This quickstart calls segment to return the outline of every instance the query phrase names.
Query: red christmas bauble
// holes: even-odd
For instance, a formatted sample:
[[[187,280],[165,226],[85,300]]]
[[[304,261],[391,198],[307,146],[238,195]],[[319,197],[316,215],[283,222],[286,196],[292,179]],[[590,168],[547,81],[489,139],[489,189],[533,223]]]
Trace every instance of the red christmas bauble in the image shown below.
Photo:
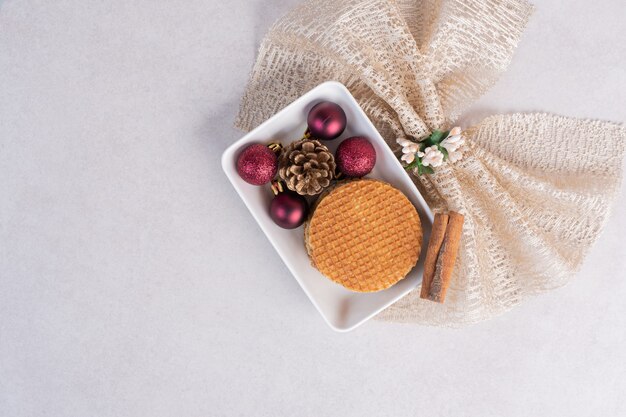
[[[366,137],[351,137],[341,142],[336,151],[336,162],[339,169],[342,173],[348,177],[361,177],[366,175],[372,171],[376,162],[376,152],[373,146]]]
[[[272,180],[276,174],[278,167],[278,159],[275,153],[266,146],[261,144],[253,144],[246,147],[239,155],[237,161],[237,171],[242,179],[247,182],[254,185],[262,185]]]
[[[331,140],[336,138],[342,134],[346,126],[346,115],[342,108],[333,102],[325,101],[317,104],[310,110],[307,119],[308,128],[313,138],[323,140]]]
[[[279,226],[286,229],[293,229],[298,227],[303,224],[307,217],[308,213],[308,203],[304,197],[294,192],[286,191],[278,194],[272,201],[270,205],[270,216],[275,223]]]

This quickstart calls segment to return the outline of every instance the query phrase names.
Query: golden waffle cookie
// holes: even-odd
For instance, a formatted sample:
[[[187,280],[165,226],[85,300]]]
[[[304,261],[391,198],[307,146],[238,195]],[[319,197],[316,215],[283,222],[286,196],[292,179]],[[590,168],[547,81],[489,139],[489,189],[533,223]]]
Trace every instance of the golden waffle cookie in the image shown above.
[[[359,292],[374,292],[388,288],[404,278],[417,263],[422,245],[422,231],[419,217],[415,208],[402,192],[384,182],[373,180],[354,180],[339,185],[320,197],[314,212],[305,227],[305,244],[313,263],[323,275],[351,290]]]

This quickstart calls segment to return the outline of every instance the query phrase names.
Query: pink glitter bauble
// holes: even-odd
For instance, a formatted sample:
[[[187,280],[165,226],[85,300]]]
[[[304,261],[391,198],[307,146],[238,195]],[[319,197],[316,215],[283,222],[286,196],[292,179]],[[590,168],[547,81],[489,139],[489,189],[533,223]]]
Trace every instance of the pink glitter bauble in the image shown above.
[[[270,205],[270,216],[275,223],[279,226],[286,229],[291,229],[296,228],[303,224],[307,217],[308,213],[308,205],[306,199],[302,196],[294,192],[286,191],[278,194],[272,201]]]
[[[277,173],[278,165],[276,154],[266,146],[261,144],[253,144],[246,147],[239,155],[237,161],[237,172],[244,181],[254,185],[262,185],[272,180]]]
[[[336,151],[336,162],[339,169],[346,177],[361,177],[366,175],[372,171],[376,162],[376,152],[372,144],[364,137],[352,137],[343,141],[338,147]]]
[[[307,118],[308,128],[313,138],[321,140],[331,140],[336,138],[342,134],[346,126],[347,121],[345,113],[341,107],[333,102],[326,101],[316,104],[310,111]]]

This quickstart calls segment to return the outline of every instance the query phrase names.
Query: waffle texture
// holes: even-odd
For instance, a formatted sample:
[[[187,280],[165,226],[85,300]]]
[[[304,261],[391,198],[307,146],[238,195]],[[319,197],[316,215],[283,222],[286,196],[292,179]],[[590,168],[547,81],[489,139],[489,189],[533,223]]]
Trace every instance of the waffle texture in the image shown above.
[[[339,185],[321,197],[312,215],[305,228],[305,243],[313,263],[323,275],[353,291],[362,292],[373,292],[382,290],[390,287],[405,277],[416,264],[419,257],[422,244],[422,231],[419,216],[414,206],[399,190],[384,182],[370,179],[350,181]]]

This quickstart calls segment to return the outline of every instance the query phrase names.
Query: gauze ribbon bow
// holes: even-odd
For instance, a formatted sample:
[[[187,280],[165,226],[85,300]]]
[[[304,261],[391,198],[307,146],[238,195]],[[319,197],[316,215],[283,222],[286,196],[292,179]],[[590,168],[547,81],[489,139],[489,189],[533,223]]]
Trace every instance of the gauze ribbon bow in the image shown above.
[[[454,326],[490,318],[505,311],[530,296],[565,284],[579,267],[587,250],[598,236],[620,182],[626,130],[616,124],[540,114],[495,115],[464,131],[463,158],[439,165],[433,174],[414,175],[414,181],[432,208],[454,210],[466,215],[458,261],[444,305],[421,300],[416,290],[378,316],[383,319],[439,325]],[[276,22],[263,41],[235,124],[248,131],[324,80],[338,80],[348,87],[392,149],[402,154],[396,138],[424,138],[435,130],[448,130],[467,106],[494,83],[499,73],[506,69],[533,7],[522,0],[413,1],[399,0],[311,0],[301,5]]]

